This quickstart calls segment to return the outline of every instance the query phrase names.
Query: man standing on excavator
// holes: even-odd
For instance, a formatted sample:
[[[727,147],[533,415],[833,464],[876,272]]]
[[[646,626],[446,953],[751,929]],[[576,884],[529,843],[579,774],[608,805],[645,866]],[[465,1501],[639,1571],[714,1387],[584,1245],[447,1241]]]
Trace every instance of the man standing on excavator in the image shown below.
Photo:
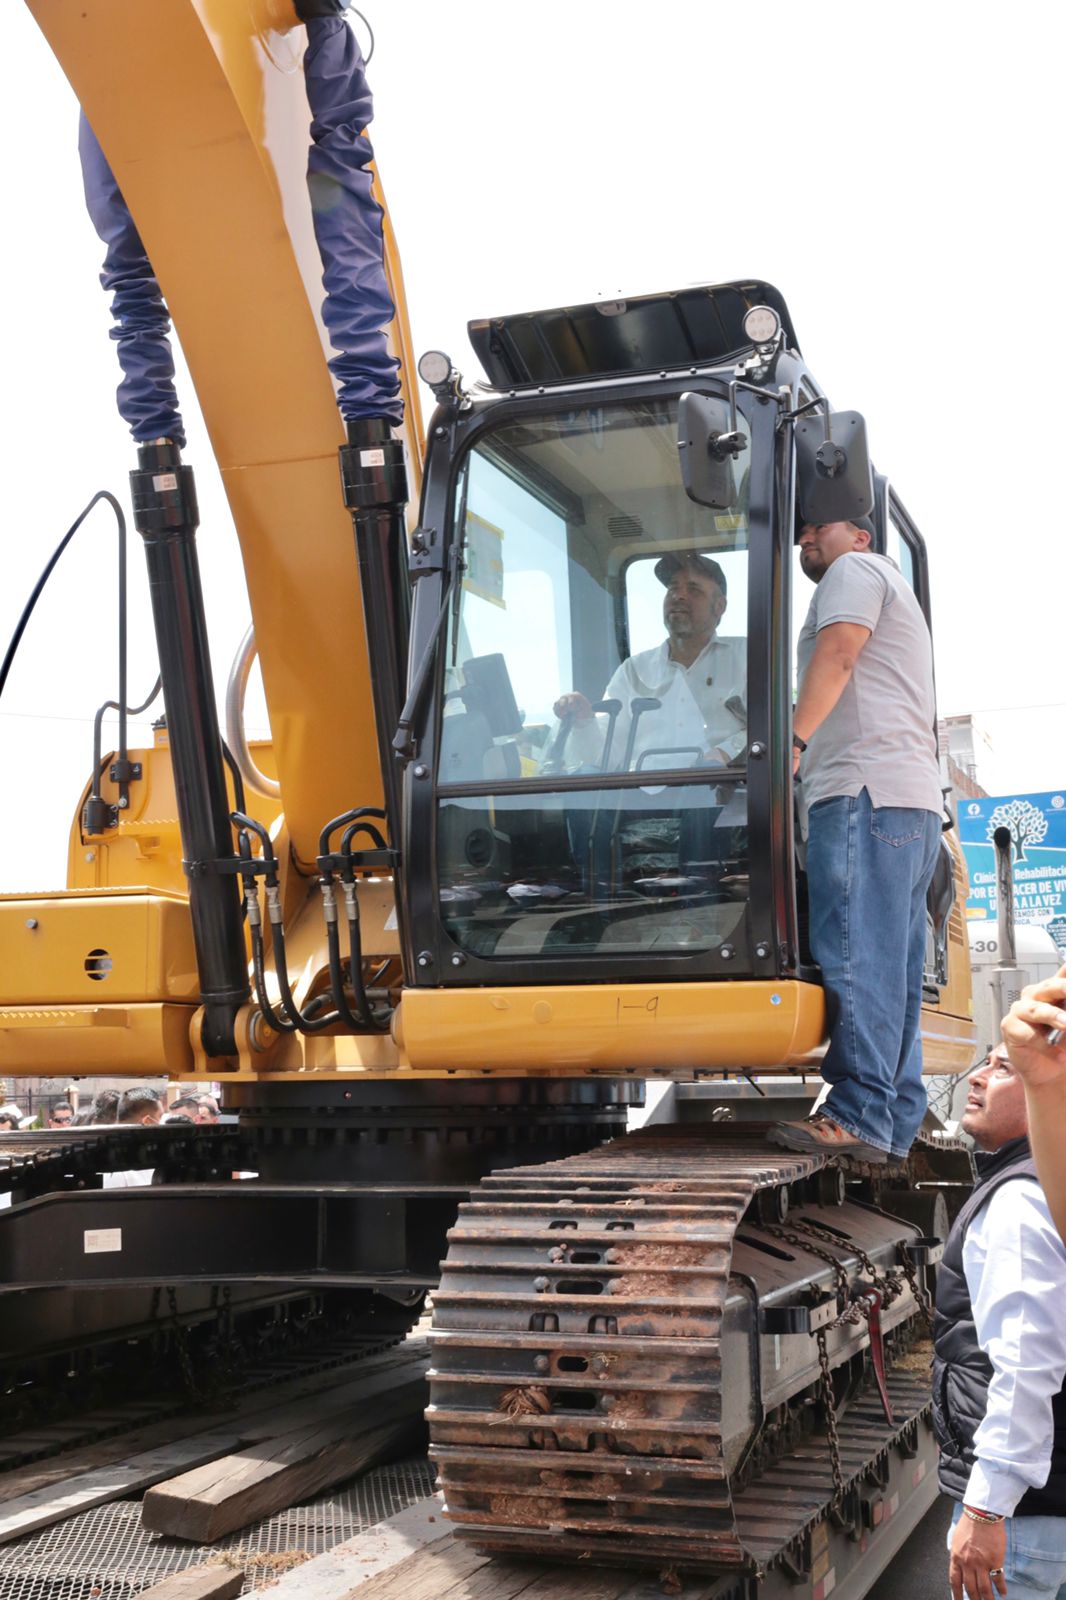
[[[821,1074],[831,1088],[820,1109],[806,1122],[776,1124],[769,1138],[790,1149],[826,1152],[879,1163],[906,1156],[926,1110],[919,1035],[926,932],[926,896],[937,858],[943,801],[937,751],[931,639],[924,615],[895,562],[869,550],[872,523],[861,520],[801,526],[800,565],[817,586],[798,643],[799,691],[794,711],[793,770],[802,781],[801,808],[806,816],[811,951],[823,974],[832,1027]]]

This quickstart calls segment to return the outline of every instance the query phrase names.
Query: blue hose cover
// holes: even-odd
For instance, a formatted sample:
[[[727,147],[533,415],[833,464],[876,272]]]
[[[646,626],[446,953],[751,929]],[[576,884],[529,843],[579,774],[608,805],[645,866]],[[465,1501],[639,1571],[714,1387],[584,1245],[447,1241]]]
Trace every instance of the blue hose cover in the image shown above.
[[[82,112],[79,131],[79,147],[87,207],[94,226],[106,249],[101,285],[112,294],[111,310],[115,325],[111,330],[123,375],[117,391],[118,409],[137,443],[168,437],[180,446],[185,444],[184,426],[178,407],[173,356],[169,340],[170,317],[157,280],[124,198],[90,125]]]
[[[388,351],[386,329],[396,313],[385,273],[383,212],[372,193],[372,147],[364,131],[372,118],[373,106],[359,44],[343,17],[309,19],[304,67],[307,95],[312,115],[308,181],[316,238],[323,265],[324,319],[332,347],[339,352],[328,363],[338,387],[338,405],[345,421],[378,416],[398,425],[403,416],[398,362]]]

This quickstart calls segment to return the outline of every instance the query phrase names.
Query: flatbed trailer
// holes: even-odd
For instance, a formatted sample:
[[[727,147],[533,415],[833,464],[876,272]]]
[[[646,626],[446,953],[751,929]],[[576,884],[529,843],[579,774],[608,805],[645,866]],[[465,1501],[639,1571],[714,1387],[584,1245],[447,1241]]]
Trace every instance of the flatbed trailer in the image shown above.
[[[810,1600],[813,1596],[864,1597],[883,1574],[877,1593],[920,1595],[911,1584],[911,1551],[920,1523],[936,1499],[935,1473],[929,1470],[913,1484],[919,1462],[901,1463],[886,1503],[895,1507],[876,1529],[865,1530],[858,1541],[826,1528],[811,1573],[801,1578],[779,1573],[763,1579],[642,1574],[575,1563],[571,1566],[494,1558],[455,1538],[447,1521],[439,1492],[427,1492],[432,1473],[424,1456],[375,1469],[307,1504],[258,1524],[218,1546],[205,1547],[147,1536],[140,1528],[137,1500],[121,1500],[0,1548],[0,1592],[6,1600],[42,1600],[60,1594],[67,1600],[133,1600],[175,1574],[202,1568],[244,1575],[242,1594],[268,1593],[271,1600],[519,1600],[691,1600]]]

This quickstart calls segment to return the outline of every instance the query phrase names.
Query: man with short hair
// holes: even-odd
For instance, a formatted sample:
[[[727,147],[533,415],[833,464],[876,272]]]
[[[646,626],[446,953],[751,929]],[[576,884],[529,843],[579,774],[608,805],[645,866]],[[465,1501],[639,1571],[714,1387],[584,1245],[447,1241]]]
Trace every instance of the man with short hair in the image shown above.
[[[67,1102],[61,1101],[52,1106],[48,1115],[48,1128],[66,1128],[72,1124],[74,1117],[73,1107]]]
[[[119,1099],[115,1120],[120,1124],[129,1124],[138,1123],[144,1125],[158,1124],[162,1117],[162,1106],[158,1095],[148,1088],[138,1087],[127,1090]]]
[[[746,744],[746,639],[718,636],[717,630],[727,606],[727,581],[719,562],[698,553],[682,551],[665,555],[654,565],[655,576],[665,587],[663,615],[668,637],[660,646],[634,654],[619,666],[604,691],[603,699],[621,703],[613,729],[607,764],[610,770],[621,770],[628,754],[628,767],[635,771],[644,753],[654,751],[654,767],[691,765],[703,759],[724,766],[741,754]],[[567,765],[598,764],[603,760],[608,724],[599,722],[586,695],[576,691],[561,696],[554,706],[555,716],[574,718],[563,755]],[[634,701],[652,699],[660,705],[634,712]]]
[[[116,1121],[119,1102],[121,1097],[116,1090],[102,1090],[94,1097],[89,1120],[95,1125],[110,1125]]]
[[[118,1103],[115,1121],[120,1125],[130,1126],[134,1125],[155,1126],[162,1122],[163,1110],[159,1096],[153,1091],[144,1087],[135,1087],[124,1092]],[[108,1172],[103,1175],[103,1188],[115,1188],[147,1185],[152,1182],[154,1169],[131,1169]]]
[[[977,1183],[951,1229],[937,1276],[933,1417],[940,1453],[941,1490],[957,1502],[949,1542],[951,1591],[955,1600],[993,1600],[994,1592],[1017,1600],[1066,1594],[1066,1249],[1054,1226],[1031,1156],[1024,1085],[1001,1044],[972,1075],[961,1126],[979,1145]]]
[[[922,1080],[920,1018],[926,937],[926,897],[940,845],[943,800],[937,750],[931,638],[918,601],[893,560],[869,550],[872,522],[865,520],[803,526],[799,538],[801,566],[816,587],[798,644],[799,691],[793,715],[794,770],[801,780],[800,804],[806,818],[811,950],[827,991],[832,1034],[820,1071],[831,1089],[820,1108],[807,1122],[776,1124],[769,1137],[790,1149],[838,1154],[873,1163],[907,1156],[928,1102]]]
[[[192,1093],[182,1095],[173,1101],[169,1108],[170,1114],[180,1113],[191,1122],[196,1124],[207,1123],[210,1119],[200,1097]]]

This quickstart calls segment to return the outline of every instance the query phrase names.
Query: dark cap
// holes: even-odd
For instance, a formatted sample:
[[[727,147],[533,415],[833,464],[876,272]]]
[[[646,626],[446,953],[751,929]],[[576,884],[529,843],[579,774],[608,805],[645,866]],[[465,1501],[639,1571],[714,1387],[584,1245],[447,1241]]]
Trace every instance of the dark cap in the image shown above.
[[[872,541],[875,537],[875,526],[871,516],[860,516],[855,518],[840,519],[848,522],[857,529],[867,532]],[[797,507],[795,541],[799,539],[803,528],[809,520],[804,517],[801,511]]]
[[[689,569],[713,580],[718,586],[723,596],[727,594],[727,585],[725,575],[719,564],[711,558],[694,552],[679,551],[666,554],[655,563],[654,576],[667,588],[675,576],[684,569]]]

